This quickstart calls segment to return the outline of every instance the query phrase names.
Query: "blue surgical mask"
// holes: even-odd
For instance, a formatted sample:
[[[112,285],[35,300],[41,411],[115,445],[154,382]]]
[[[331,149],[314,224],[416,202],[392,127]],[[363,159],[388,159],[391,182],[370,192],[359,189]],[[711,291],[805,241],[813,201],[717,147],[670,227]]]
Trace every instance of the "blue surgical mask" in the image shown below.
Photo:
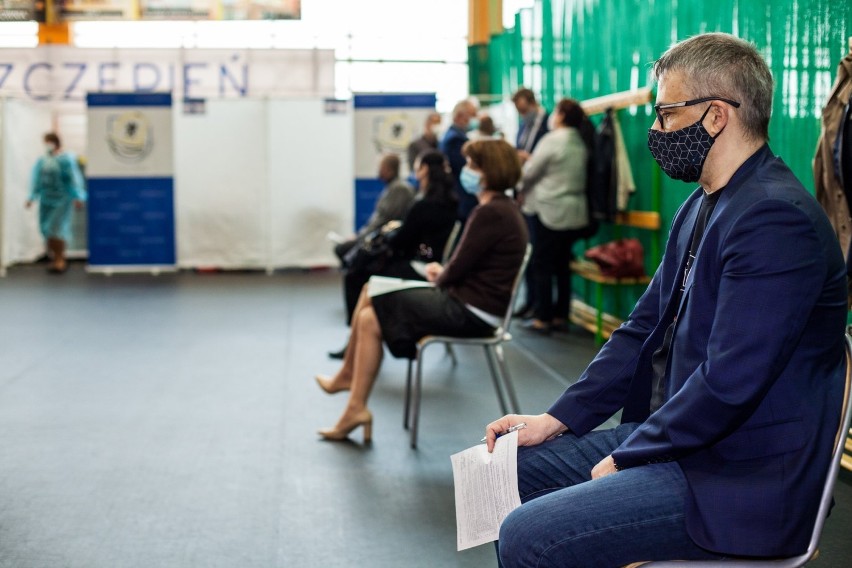
[[[460,173],[460,183],[462,187],[468,194],[477,195],[481,190],[482,173],[473,170],[467,166],[464,166]]]
[[[469,122],[467,129],[469,131],[477,130],[480,126],[480,122],[478,118],[472,118]]]

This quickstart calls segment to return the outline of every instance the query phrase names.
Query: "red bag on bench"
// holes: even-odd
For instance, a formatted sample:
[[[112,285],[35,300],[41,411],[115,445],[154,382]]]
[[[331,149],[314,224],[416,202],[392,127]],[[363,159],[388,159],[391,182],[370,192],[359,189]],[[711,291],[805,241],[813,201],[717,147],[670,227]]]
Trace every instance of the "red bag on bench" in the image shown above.
[[[585,258],[594,262],[599,266],[602,275],[617,278],[638,278],[645,275],[644,264],[644,252],[641,244],[637,238],[627,238],[600,244],[589,249],[584,254]]]

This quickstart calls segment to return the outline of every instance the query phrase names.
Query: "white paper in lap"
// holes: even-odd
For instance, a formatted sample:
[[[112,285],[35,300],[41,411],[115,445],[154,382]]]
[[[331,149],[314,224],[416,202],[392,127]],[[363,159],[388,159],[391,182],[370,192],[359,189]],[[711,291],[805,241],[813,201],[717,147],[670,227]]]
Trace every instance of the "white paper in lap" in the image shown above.
[[[493,454],[488,454],[485,444],[480,444],[451,456],[455,489],[457,528],[457,543],[459,551],[497,540],[501,523],[510,512],[521,505],[518,489],[517,468],[517,431],[498,438]]]
[[[372,298],[378,296],[394,292],[416,288],[427,288],[434,287],[434,283],[424,281],[401,279],[392,277],[376,276],[371,276],[368,282],[367,295]]]

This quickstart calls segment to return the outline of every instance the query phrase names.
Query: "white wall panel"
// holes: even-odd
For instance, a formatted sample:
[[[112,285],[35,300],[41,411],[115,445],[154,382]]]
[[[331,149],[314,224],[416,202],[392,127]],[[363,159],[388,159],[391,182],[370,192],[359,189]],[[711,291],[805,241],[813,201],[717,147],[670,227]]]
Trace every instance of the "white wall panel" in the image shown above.
[[[268,249],[268,190],[266,154],[266,102],[258,100],[207,100],[205,115],[182,115],[180,103],[176,106],[175,127],[175,188],[178,264],[182,267],[259,268],[267,267]]]
[[[338,262],[326,237],[329,230],[344,235],[351,233],[353,221],[353,138],[351,106],[347,104],[344,112],[327,112],[322,100],[269,100],[269,166],[271,262],[273,267],[336,265]]]
[[[37,159],[44,151],[43,135],[51,129],[51,116],[49,110],[42,106],[16,100],[5,100],[0,103],[0,126],[2,145],[2,237],[0,256],[0,269],[15,263],[33,261],[44,252],[44,244],[38,228],[38,204],[27,210],[23,207],[29,195],[32,169]]]

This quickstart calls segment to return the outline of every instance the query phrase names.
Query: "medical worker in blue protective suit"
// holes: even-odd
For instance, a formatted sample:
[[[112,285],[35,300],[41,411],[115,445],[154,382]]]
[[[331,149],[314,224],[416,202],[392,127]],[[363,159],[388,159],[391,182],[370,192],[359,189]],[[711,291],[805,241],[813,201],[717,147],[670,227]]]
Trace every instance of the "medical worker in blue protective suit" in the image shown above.
[[[41,232],[47,242],[48,253],[52,260],[48,270],[52,273],[59,274],[68,270],[65,255],[66,244],[71,235],[71,225],[72,207],[81,208],[86,197],[82,175],[74,155],[66,152],[61,152],[61,141],[55,133],[47,133],[44,138],[46,152],[37,162],[33,170],[30,196],[26,204],[29,209],[34,201],[39,200],[39,223]]]

